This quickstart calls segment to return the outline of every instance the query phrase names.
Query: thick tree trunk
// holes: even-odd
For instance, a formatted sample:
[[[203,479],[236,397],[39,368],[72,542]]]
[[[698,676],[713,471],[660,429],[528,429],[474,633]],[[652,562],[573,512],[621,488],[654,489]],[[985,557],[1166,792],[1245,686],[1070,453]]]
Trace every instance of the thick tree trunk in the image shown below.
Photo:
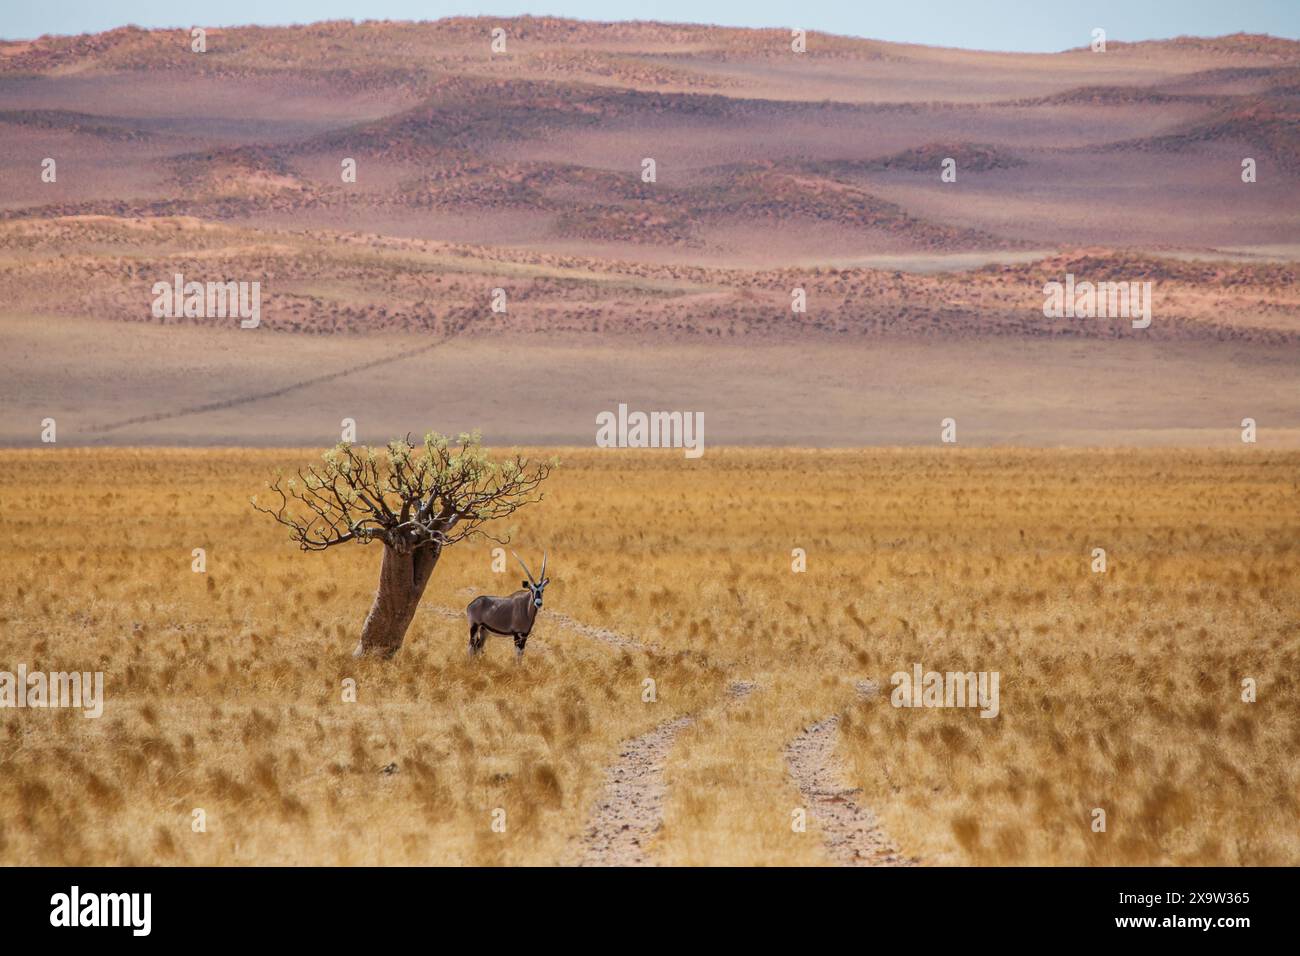
[[[360,641],[353,655],[389,659],[399,650],[440,554],[440,549],[426,547],[413,552],[401,552],[385,544],[379,583],[371,609],[364,622]]]

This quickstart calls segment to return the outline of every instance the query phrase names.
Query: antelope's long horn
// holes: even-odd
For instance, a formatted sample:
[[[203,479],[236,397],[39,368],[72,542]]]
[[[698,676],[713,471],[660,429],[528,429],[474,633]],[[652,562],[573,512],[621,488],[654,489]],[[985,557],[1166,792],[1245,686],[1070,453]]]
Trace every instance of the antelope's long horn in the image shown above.
[[[547,551],[544,551],[543,560],[541,566],[540,577],[540,581],[545,581],[546,575]]]
[[[519,562],[523,568],[530,582],[534,585],[537,583],[522,558],[521,558],[512,550],[511,552]]]

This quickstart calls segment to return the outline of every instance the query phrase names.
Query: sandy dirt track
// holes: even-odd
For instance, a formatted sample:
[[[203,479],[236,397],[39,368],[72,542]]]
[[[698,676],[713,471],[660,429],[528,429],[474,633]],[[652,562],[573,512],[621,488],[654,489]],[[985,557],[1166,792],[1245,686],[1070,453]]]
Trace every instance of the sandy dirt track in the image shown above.
[[[617,760],[606,768],[606,785],[594,808],[590,821],[582,839],[580,863],[586,866],[645,866],[654,864],[650,844],[662,825],[664,803],[667,790],[664,774],[669,754],[678,735],[696,721],[692,715],[684,715],[664,722],[648,732],[624,742]],[[751,693],[757,685],[747,681],[733,681],[722,707]]]
[[[878,821],[874,812],[861,803],[860,790],[845,781],[845,770],[836,756],[839,716],[831,715],[811,725],[791,741],[786,750],[786,758],[791,776],[805,799],[811,820],[821,833],[827,852],[838,866],[914,866],[920,861],[904,857]],[[872,696],[879,691],[874,685],[865,684],[860,688],[864,696]]]
[[[328,446],[338,441],[341,419],[355,418],[360,443],[381,443],[406,432],[481,430],[490,444],[591,446],[597,413],[627,403],[631,409],[703,411],[706,448],[727,445],[865,446],[937,444],[941,418],[957,419],[959,445],[1094,446],[1123,445],[1240,447],[1240,419],[1255,417],[1262,441],[1274,447],[1300,446],[1300,352],[1288,345],[1263,348],[1227,343],[967,340],[685,344],[564,342],[539,336],[432,344],[422,336],[265,336],[254,342],[231,331],[4,319],[5,349],[0,354],[0,446],[37,445],[43,418],[57,419],[59,445]]]

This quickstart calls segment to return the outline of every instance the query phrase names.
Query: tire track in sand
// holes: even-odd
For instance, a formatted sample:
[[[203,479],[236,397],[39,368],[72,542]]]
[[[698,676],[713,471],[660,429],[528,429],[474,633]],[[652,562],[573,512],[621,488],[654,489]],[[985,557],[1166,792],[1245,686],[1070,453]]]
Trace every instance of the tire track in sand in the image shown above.
[[[669,719],[647,732],[621,742],[618,759],[605,768],[605,784],[582,834],[577,863],[582,866],[654,866],[648,850],[649,843],[662,827],[664,801],[667,791],[664,775],[669,755],[678,735],[696,721],[696,715],[688,714]],[[614,650],[654,652],[657,648],[615,631],[586,624],[562,613],[551,612],[547,615],[556,625],[606,645]],[[735,680],[728,685],[726,699],[717,706],[722,707],[747,696],[758,686],[753,681]],[[431,611],[447,618],[463,617],[463,613],[446,606],[434,606]]]
[[[826,717],[806,728],[786,746],[786,760],[790,775],[802,795],[809,814],[819,825],[827,852],[838,866],[915,866],[920,860],[904,857],[888,835],[872,810],[859,802],[861,789],[847,783],[845,770],[836,753],[840,715]],[[858,692],[865,699],[876,695],[880,689],[872,682],[858,682]]]
[[[424,345],[395,352],[372,360],[285,384],[263,391],[221,399],[178,409],[168,410],[88,426],[85,431],[90,434],[102,434],[135,425],[151,423],[233,408],[264,401],[317,385],[331,382],[340,378],[392,364],[427,352],[446,343],[448,337],[444,336]]]
[[[667,791],[664,774],[669,754],[678,735],[695,722],[695,715],[683,715],[664,722],[648,732],[622,742],[618,759],[606,768],[606,784],[583,834],[579,866],[654,866],[647,846],[662,827],[664,801]],[[728,687],[727,700],[718,706],[723,707],[746,696],[756,688],[754,682],[734,681]]]
[[[550,612],[547,617],[561,626],[606,644],[616,649],[636,651],[659,651],[658,646],[647,644],[607,628],[603,628],[583,623],[565,614],[557,612]]]

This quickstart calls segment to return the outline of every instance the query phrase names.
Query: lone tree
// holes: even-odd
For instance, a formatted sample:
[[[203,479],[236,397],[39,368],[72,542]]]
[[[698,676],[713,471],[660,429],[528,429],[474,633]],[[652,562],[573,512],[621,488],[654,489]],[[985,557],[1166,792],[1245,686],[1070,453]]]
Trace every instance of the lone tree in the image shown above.
[[[303,551],[320,551],[349,542],[383,542],[383,556],[378,587],[354,655],[389,659],[398,651],[443,548],[475,536],[501,541],[480,529],[484,523],[510,515],[525,504],[542,499],[538,489],[555,463],[532,463],[518,454],[496,462],[483,450],[478,432],[451,440],[431,432],[418,447],[408,438],[390,442],[384,451],[342,443],[322,455],[322,463],[297,470],[295,478],[279,473],[268,488],[279,500],[268,508],[253,497],[252,506],[290,529],[292,538]]]

